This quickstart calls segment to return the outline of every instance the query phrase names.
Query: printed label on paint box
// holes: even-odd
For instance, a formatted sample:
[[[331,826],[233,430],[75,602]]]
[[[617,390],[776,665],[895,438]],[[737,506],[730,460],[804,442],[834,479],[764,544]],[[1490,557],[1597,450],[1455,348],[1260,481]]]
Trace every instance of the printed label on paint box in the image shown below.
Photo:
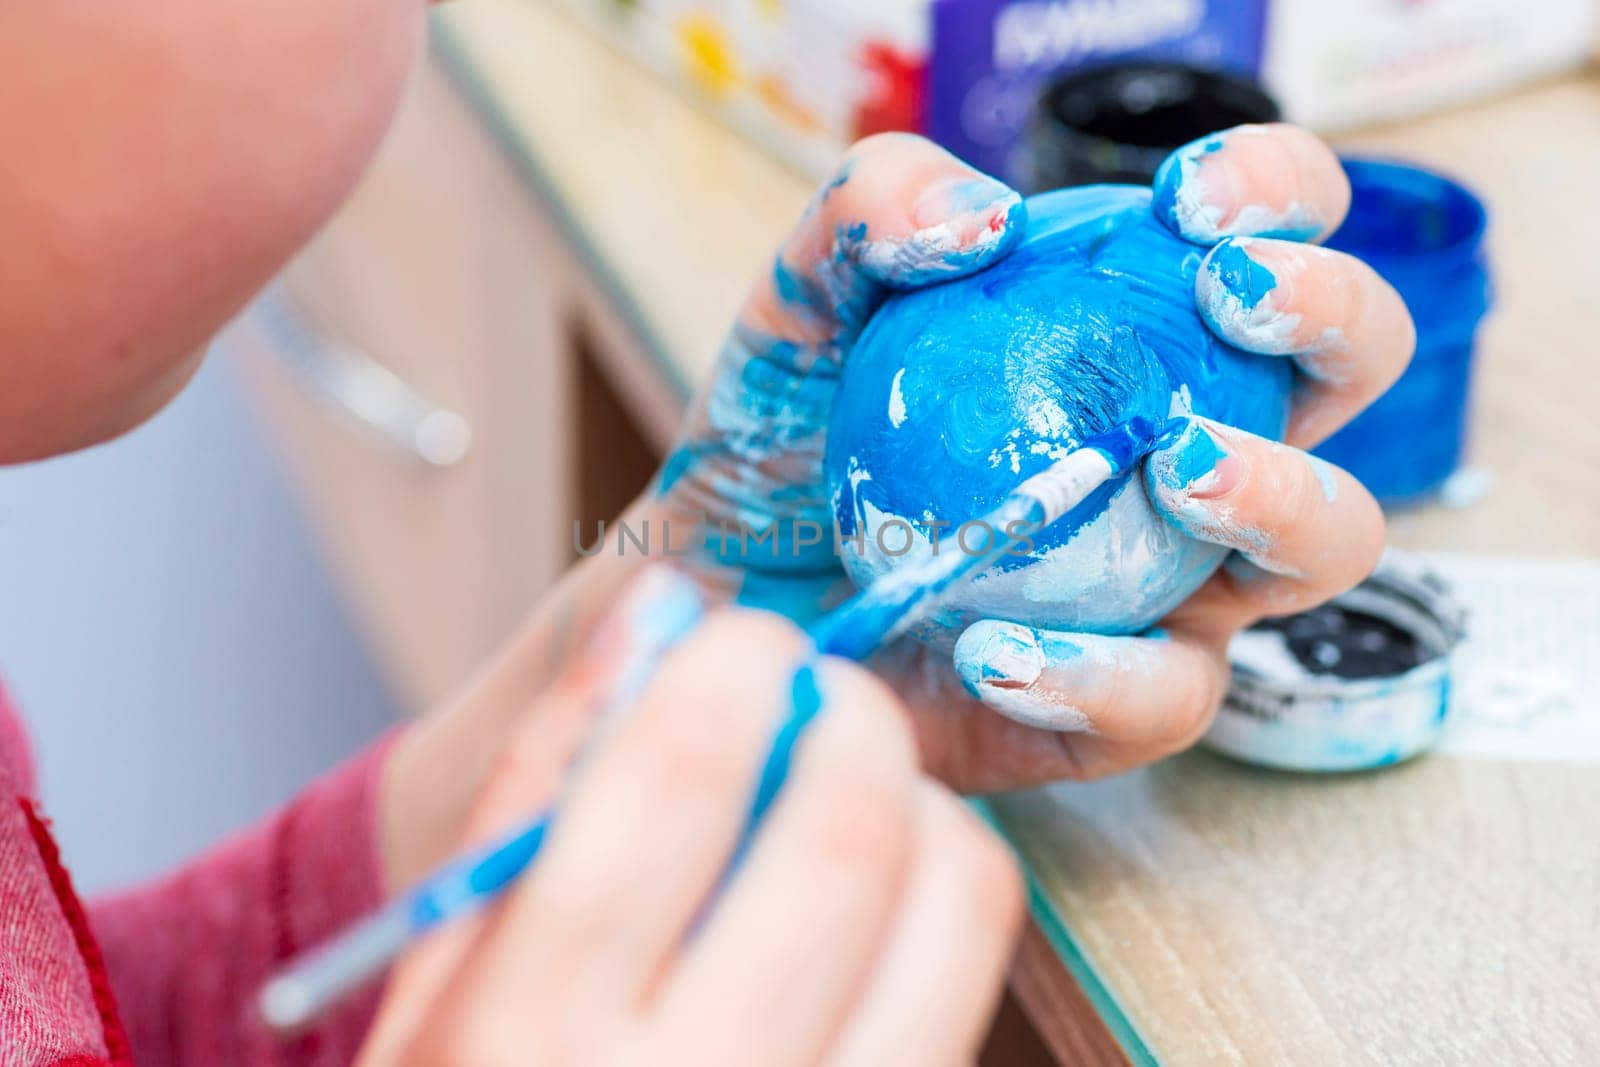
[[[928,134],[982,169],[1017,182],[1021,178],[1023,147],[1039,94],[1053,77],[1071,70],[1126,58],[1167,59],[1254,76],[1261,66],[1266,0],[1009,0],[941,0],[933,6],[933,31],[928,80]]]
[[[1206,16],[1206,0],[1147,0],[1143,2],[1084,2],[1080,0],[1027,0],[1004,7],[996,17],[992,53],[995,70],[1008,72],[1037,67],[1053,69],[1094,56],[1124,53],[1178,39],[1199,30]]]

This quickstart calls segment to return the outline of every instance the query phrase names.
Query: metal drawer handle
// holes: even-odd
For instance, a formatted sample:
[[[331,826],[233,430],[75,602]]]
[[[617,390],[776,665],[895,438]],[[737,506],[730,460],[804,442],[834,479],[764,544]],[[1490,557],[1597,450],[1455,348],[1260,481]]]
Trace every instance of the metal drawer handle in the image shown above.
[[[472,447],[472,427],[461,414],[437,405],[365,351],[324,331],[276,286],[262,295],[255,304],[255,317],[288,368],[307,393],[337,409],[416,460],[434,467],[452,467],[464,459]]]

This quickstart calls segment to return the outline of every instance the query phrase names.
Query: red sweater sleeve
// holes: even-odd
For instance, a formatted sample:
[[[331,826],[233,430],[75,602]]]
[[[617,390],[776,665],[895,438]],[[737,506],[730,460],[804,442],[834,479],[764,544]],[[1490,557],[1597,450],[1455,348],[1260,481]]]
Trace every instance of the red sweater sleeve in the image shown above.
[[[282,1043],[256,1021],[252,1002],[261,982],[283,961],[381,903],[383,894],[377,842],[376,795],[379,772],[389,743],[386,739],[312,786],[277,814],[158,882],[94,902],[89,910],[137,1063],[185,1067],[346,1064],[352,1060],[373,1014],[377,994],[368,992],[329,1015],[314,1030]]]

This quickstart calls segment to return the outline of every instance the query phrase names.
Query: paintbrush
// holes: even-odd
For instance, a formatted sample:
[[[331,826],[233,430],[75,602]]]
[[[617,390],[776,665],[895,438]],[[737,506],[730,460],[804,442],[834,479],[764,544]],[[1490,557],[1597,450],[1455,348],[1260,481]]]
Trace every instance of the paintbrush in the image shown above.
[[[860,660],[926,617],[952,587],[991,567],[1031,535],[1070,514],[1176,431],[1171,424],[1159,428],[1139,418],[1084,443],[1045,470],[1023,481],[997,508],[968,524],[988,527],[982,549],[938,552],[884,575],[811,626],[808,631],[817,654]],[[475,912],[490,903],[532,863],[542,847],[557,812],[552,808],[508,835],[447,864],[416,887],[329,942],[300,957],[266,983],[258,997],[258,1009],[265,1023],[279,1032],[294,1032],[306,1026],[335,1002],[377,976],[413,940],[449,920]],[[820,700],[798,701],[776,732],[760,775],[738,855],[782,787],[798,739],[820,709]],[[607,710],[634,702],[660,659],[693,620],[687,617],[655,620],[627,651]]]

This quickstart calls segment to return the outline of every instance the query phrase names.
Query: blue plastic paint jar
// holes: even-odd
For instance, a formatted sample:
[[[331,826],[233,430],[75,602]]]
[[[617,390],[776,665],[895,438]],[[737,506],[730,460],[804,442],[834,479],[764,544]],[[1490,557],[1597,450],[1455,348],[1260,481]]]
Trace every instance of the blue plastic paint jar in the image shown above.
[[[1395,385],[1345,428],[1315,450],[1317,455],[1352,472],[1386,505],[1418,502],[1434,494],[1460,465],[1466,439],[1476,330],[1490,303],[1490,283],[1484,248],[1486,213],[1483,203],[1464,186],[1439,174],[1408,164],[1386,160],[1346,158],[1343,162],[1352,186],[1352,206],[1345,223],[1326,244],[1364,259],[1394,286],[1406,303],[1417,326],[1417,350],[1412,363]]]

